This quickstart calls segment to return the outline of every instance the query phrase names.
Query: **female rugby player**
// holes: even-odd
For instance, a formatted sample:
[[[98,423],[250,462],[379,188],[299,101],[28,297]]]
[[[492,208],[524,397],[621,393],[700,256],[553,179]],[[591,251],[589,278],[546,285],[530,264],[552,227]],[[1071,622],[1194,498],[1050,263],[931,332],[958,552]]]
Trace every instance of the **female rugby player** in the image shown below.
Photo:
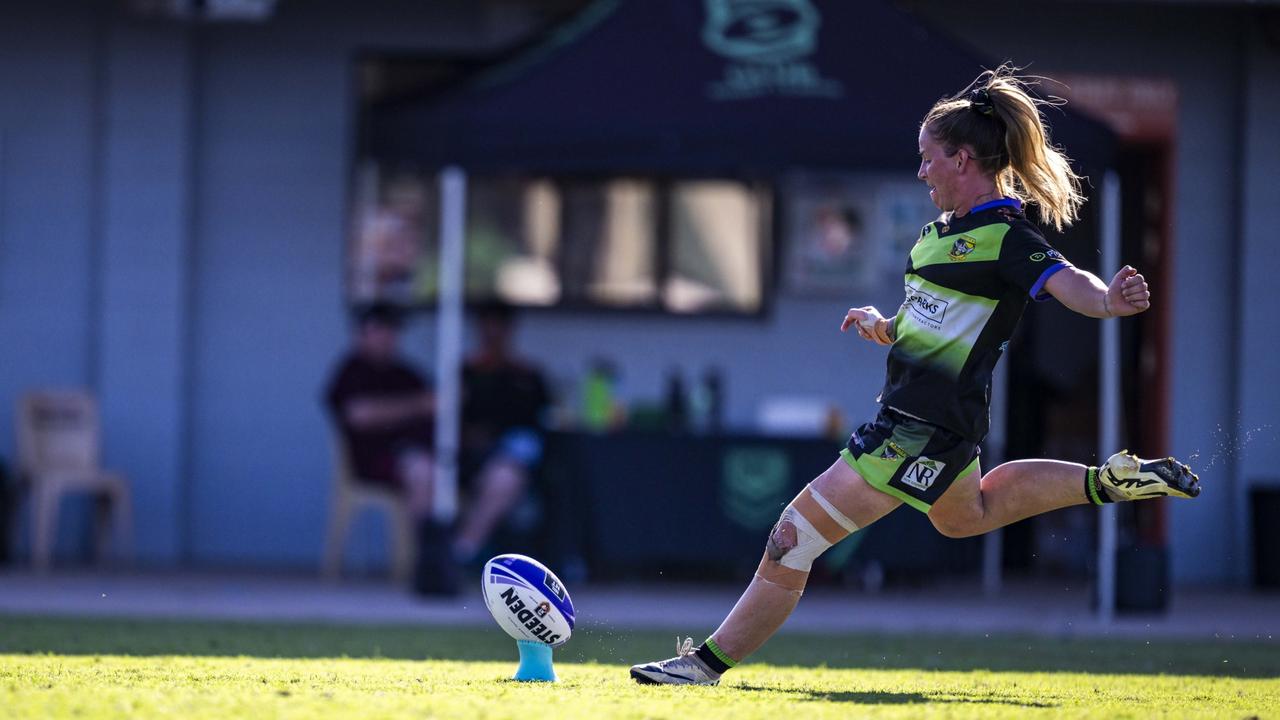
[[[907,261],[904,304],[888,319],[873,307],[849,309],[840,330],[854,328],[861,338],[890,347],[879,415],[856,430],[838,460],[790,501],[768,537],[765,554],[749,586],[719,628],[697,649],[686,639],[675,658],[631,667],[630,674],[637,682],[657,684],[716,684],[722,674],[756,651],[787,619],[803,593],[813,560],[832,545],[904,504],[926,513],[936,528],[947,537],[973,536],[1054,509],[1085,503],[1100,504],[1162,496],[1194,497],[1199,494],[1198,477],[1175,459],[1144,460],[1122,450],[1100,467],[1052,460],[1017,460],[981,473],[977,447],[988,431],[991,374],[1029,300],[1056,299],[1071,310],[1093,318],[1126,317],[1149,309],[1150,293],[1143,275],[1125,265],[1108,284],[1069,263],[1024,215],[1024,203],[1034,204],[1041,221],[1059,230],[1075,221],[1084,196],[1066,155],[1051,145],[1039,104],[1011,66],[983,72],[965,91],[934,104],[922,121],[918,138],[921,161],[918,173],[942,215],[924,228]]]

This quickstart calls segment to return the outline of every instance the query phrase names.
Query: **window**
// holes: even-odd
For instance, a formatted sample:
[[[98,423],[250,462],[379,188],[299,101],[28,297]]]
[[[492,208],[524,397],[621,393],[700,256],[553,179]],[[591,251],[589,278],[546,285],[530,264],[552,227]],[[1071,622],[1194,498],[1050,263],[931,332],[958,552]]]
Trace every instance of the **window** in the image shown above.
[[[672,246],[670,268],[665,280],[663,298],[664,306],[676,312],[696,312],[708,310],[730,310],[754,313],[762,308],[764,267],[763,238],[768,207],[763,197],[742,184],[728,181],[676,182],[671,188],[670,237]]]
[[[567,284],[567,304],[621,308],[652,305],[656,302],[658,277],[657,261],[658,235],[657,227],[658,197],[654,183],[636,179],[614,179],[603,181],[574,181],[565,183],[565,247],[560,268]]]
[[[770,257],[771,197],[767,189],[728,179],[668,180],[635,177],[575,178],[487,176],[468,178],[465,293],[470,301],[498,298],[518,305],[572,308],[643,309],[685,314],[712,312],[755,314],[764,308]],[[385,299],[408,305],[434,304],[437,287],[439,212],[435,178],[412,173],[386,173],[369,163],[358,173],[348,286],[353,302]]]

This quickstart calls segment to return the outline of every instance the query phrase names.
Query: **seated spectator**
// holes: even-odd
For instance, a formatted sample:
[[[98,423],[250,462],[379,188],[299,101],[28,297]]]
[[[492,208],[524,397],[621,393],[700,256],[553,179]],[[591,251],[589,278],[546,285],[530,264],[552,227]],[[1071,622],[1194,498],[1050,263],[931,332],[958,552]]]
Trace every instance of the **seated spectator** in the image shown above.
[[[531,472],[541,460],[543,415],[549,403],[547,388],[542,375],[536,367],[516,355],[513,348],[514,310],[510,305],[491,303],[481,307],[476,313],[477,349],[466,361],[463,368],[463,409],[461,431],[462,472],[468,486],[469,503],[454,543],[455,558],[462,563],[472,562],[488,540],[495,527],[523,497]]]
[[[433,483],[434,394],[426,379],[399,355],[399,340],[402,318],[396,307],[377,302],[358,311],[353,349],[339,364],[326,390],[326,402],[345,443],[354,474],[361,481],[388,485],[402,493],[419,526],[419,559],[414,585],[420,592],[450,594],[456,590],[456,572],[449,557],[448,528],[432,519]]]

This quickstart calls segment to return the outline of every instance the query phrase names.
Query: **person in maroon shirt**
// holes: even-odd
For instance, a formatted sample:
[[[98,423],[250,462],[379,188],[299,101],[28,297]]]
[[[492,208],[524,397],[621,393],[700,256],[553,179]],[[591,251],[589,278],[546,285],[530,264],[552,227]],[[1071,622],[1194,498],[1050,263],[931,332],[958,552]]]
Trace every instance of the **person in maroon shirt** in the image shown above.
[[[327,405],[344,439],[354,475],[361,481],[390,486],[404,492],[416,514],[421,516],[430,510],[430,498],[433,434],[434,396],[424,376],[401,358],[398,350],[401,319],[395,308],[377,303],[357,312],[354,348],[341,361],[328,386],[326,394]]]
[[[451,565],[449,528],[432,520],[435,393],[423,375],[402,358],[398,350],[402,317],[397,307],[377,302],[357,311],[354,347],[338,364],[325,393],[326,403],[344,442],[356,480],[395,488],[401,492],[419,527],[419,559],[414,588],[425,593],[451,593],[456,587],[456,569]]]

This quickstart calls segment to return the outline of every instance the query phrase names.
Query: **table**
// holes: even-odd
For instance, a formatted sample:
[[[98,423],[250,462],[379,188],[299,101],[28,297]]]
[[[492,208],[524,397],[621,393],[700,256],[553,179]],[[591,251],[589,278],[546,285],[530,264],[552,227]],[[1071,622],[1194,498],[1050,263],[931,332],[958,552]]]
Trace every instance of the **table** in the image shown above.
[[[548,561],[568,569],[567,576],[585,574],[594,580],[739,580],[750,576],[762,556],[766,535],[787,503],[806,484],[834,462],[843,443],[824,439],[735,434],[702,435],[678,433],[621,432],[605,434],[554,432],[548,435],[546,458],[539,477],[545,504],[543,536]],[[951,540],[937,533],[925,515],[903,507],[828,551],[815,566],[815,581],[849,579],[872,567],[891,579],[918,580],[934,574],[976,573],[981,557],[981,543],[975,539]]]

